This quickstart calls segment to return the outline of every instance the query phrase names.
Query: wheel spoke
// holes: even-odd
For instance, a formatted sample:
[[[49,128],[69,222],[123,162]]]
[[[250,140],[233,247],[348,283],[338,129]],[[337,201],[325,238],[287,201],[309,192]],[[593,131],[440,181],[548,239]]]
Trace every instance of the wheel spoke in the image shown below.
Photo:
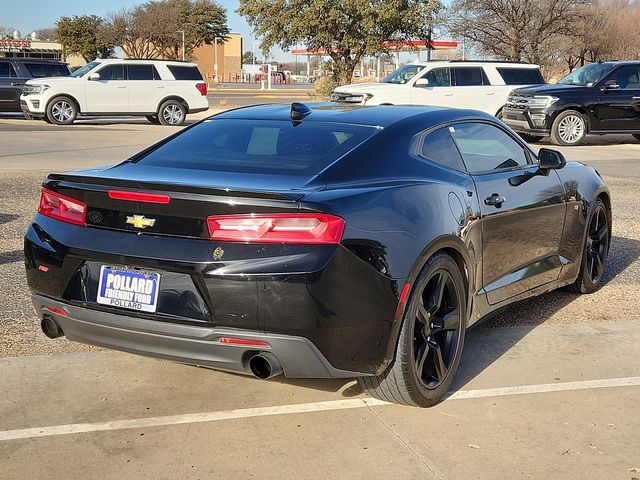
[[[603,226],[598,230],[596,231],[594,236],[597,241],[601,241],[606,238],[607,232],[607,226],[606,224]]]
[[[424,366],[426,359],[428,355],[428,350],[426,342],[421,345],[421,346],[417,353],[416,358],[416,366],[418,377],[422,378],[423,374]]]
[[[457,308],[451,312],[447,313],[440,318],[433,319],[433,331],[447,331],[458,330],[459,328],[460,313]]]
[[[438,381],[442,381],[446,375],[446,368],[441,349],[439,344],[435,340],[430,340],[428,343],[429,350],[432,352],[433,362],[437,379]]]
[[[421,297],[418,305],[417,316],[417,320],[421,323],[425,325],[429,324],[430,315],[426,308],[425,308],[422,297]]]
[[[432,295],[430,304],[428,308],[428,312],[433,315],[441,307],[443,300],[444,292],[446,284],[446,280],[444,274],[440,273],[437,278],[436,283],[431,295]]]
[[[603,270],[603,262],[601,256],[597,254],[596,253],[593,257],[594,261],[594,266],[596,270],[596,275],[591,277],[593,278],[591,279],[595,279],[597,278],[602,274]]]

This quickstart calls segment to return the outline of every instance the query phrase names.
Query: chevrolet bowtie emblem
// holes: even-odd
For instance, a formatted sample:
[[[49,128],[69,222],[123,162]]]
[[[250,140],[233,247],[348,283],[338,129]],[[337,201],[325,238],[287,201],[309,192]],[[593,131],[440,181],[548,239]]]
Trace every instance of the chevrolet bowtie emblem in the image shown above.
[[[153,227],[155,223],[155,219],[146,218],[145,216],[141,215],[134,215],[132,216],[127,216],[126,223],[131,225],[135,228],[143,229],[147,227]]]

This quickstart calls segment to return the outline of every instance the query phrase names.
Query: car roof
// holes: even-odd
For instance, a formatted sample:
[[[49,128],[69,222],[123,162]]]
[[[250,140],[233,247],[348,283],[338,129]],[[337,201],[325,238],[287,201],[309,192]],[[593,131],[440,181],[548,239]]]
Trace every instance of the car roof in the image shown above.
[[[68,65],[68,63],[56,60],[48,59],[31,58],[19,57],[4,57],[0,59],[0,60],[5,61],[12,61],[22,63],[27,63],[25,62],[34,63],[44,63],[59,64]]]
[[[465,119],[472,119],[497,120],[492,116],[481,111],[432,106],[409,105],[365,106],[342,104],[325,102],[305,104],[311,109],[311,114],[305,117],[301,122],[320,122],[359,125],[383,128],[412,119],[420,122],[422,130],[441,123]],[[237,108],[214,115],[208,119],[232,119],[257,121],[262,120],[270,120],[291,121],[291,104],[269,104]]]
[[[616,66],[617,65],[640,65],[640,61],[636,60],[610,60],[612,61],[596,62],[598,63]]]
[[[182,66],[197,67],[197,64],[189,62],[185,62],[177,60],[171,60],[149,59],[125,58],[127,59],[116,58],[118,59],[99,59],[93,60],[104,64],[119,63],[130,63],[134,62],[137,63],[156,64],[160,63],[170,65]]]
[[[467,66],[477,66],[492,65],[511,68],[511,67],[526,68],[539,68],[539,65],[522,62],[491,60],[433,60],[429,61],[424,61],[410,62],[409,65],[416,65],[425,67],[428,66],[446,65]]]

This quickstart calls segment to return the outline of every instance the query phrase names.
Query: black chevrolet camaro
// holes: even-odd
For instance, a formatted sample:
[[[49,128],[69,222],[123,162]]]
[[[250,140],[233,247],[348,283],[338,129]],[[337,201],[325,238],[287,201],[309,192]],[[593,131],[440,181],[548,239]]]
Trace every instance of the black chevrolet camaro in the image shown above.
[[[357,377],[367,393],[384,400],[418,406],[434,405],[447,392],[460,361],[466,329],[493,311],[511,303],[565,286],[576,292],[589,293],[601,286],[611,235],[611,203],[608,189],[594,168],[565,160],[559,152],[542,148],[537,154],[496,118],[475,111],[425,107],[354,107],[292,104],[249,107],[221,113],[189,127],[113,167],[49,175],[44,182],[38,210],[25,236],[26,276],[45,334],[176,361],[267,378],[282,373],[288,378]]]

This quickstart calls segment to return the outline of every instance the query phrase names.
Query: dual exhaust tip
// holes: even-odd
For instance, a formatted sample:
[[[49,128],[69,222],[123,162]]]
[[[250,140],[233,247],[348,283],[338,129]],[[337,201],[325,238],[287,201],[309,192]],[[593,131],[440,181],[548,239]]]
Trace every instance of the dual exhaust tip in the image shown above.
[[[252,356],[249,360],[249,367],[252,374],[259,379],[268,379],[276,376],[282,374],[283,370],[281,365],[277,358],[272,353],[264,352]]]
[[[64,332],[56,320],[51,316],[46,314],[42,316],[41,324],[41,328],[44,334],[51,339],[55,339],[64,336]]]

